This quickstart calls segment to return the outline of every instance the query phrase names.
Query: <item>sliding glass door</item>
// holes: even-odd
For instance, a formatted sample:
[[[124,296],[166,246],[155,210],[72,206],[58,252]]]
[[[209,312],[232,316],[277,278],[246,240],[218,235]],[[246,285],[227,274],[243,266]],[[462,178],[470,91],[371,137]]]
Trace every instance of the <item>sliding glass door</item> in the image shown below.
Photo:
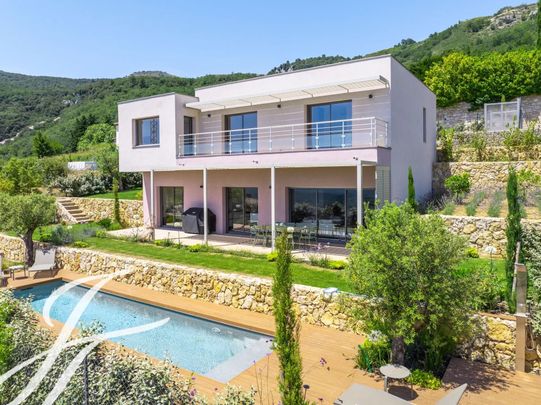
[[[308,109],[308,117],[310,123],[308,137],[308,149],[344,148],[352,146],[352,125],[351,121],[352,115],[352,101],[340,102],[312,105]]]
[[[318,236],[325,238],[345,238],[350,236],[357,226],[357,193],[355,189],[307,189],[295,188],[289,190],[290,212],[290,219],[293,223],[310,226],[311,225],[316,226],[318,231]],[[363,189],[363,201],[371,207],[374,205],[375,189]]]
[[[225,141],[226,142],[225,147],[226,153],[235,154],[257,152],[257,125],[257,112],[250,112],[252,113],[247,113],[231,115],[226,116],[226,125],[227,135]]]
[[[183,199],[183,187],[161,187],[160,190],[161,212],[161,225],[166,226],[180,228],[182,227],[182,213],[184,212]]]
[[[248,232],[251,225],[256,225],[258,222],[258,189],[253,187],[245,188],[234,187],[232,188],[226,188],[227,212],[227,231]]]

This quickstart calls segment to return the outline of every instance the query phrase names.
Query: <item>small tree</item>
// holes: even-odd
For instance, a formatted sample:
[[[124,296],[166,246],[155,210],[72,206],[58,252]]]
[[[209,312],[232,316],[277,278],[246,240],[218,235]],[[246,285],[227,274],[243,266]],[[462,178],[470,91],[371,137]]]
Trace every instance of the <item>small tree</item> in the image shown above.
[[[371,304],[359,305],[355,312],[365,326],[367,332],[378,330],[390,338],[392,346],[392,362],[404,364],[406,346],[425,336],[426,355],[435,352],[448,354],[469,325],[469,316],[476,302],[476,283],[467,276],[456,272],[455,267],[463,257],[466,245],[465,240],[451,233],[446,226],[442,218],[436,215],[423,216],[413,211],[407,203],[401,206],[387,203],[382,209],[366,211],[366,226],[357,228],[349,245],[351,249],[347,274],[351,284],[356,291],[370,299]]]
[[[52,143],[42,132],[38,132],[32,141],[32,148],[33,152],[39,159],[44,157],[53,155],[55,152],[55,148]]]
[[[88,126],[78,143],[77,149],[81,151],[82,150],[87,150],[90,146],[105,143],[113,144],[115,142],[115,138],[116,134],[115,127],[109,124],[105,123],[95,124]]]
[[[34,158],[28,158],[24,159],[13,157],[4,165],[0,173],[0,192],[3,192],[11,194],[27,194],[32,192],[42,185],[42,170],[38,163],[38,160]]]
[[[24,242],[26,251],[25,258],[26,265],[32,265],[34,260],[33,249],[33,241],[32,237],[34,232],[38,227],[50,224],[54,221],[56,212],[56,206],[54,198],[40,194],[19,195],[11,196],[4,194],[0,194],[0,225],[3,230],[12,231],[16,233]]]
[[[417,205],[415,188],[413,174],[411,166],[409,166],[408,171],[408,196],[407,201],[410,206],[415,210],[417,210]]]
[[[113,185],[114,205],[114,220],[117,224],[121,224],[120,207],[120,205],[118,193],[118,180],[115,176],[115,178],[113,178]]]
[[[294,310],[291,294],[292,284],[292,274],[290,269],[291,257],[291,247],[288,234],[284,232],[276,240],[277,253],[276,270],[273,280],[272,290],[273,298],[273,307],[276,329],[274,345],[280,364],[279,389],[282,403],[296,405],[305,403],[302,393],[302,368],[299,343],[299,330],[300,326],[297,315]]]
[[[470,177],[469,173],[464,173],[460,174],[456,174],[448,177],[444,182],[444,186],[449,192],[453,198],[457,203],[461,202],[466,194],[471,190],[471,184]]]
[[[509,171],[507,185],[507,195],[508,207],[506,235],[507,239],[506,256],[506,284],[507,302],[512,311],[514,308],[514,298],[512,295],[512,290],[514,274],[514,267],[515,259],[520,261],[521,255],[519,250],[519,257],[515,257],[516,253],[517,243],[521,241],[522,235],[521,219],[522,215],[520,203],[518,181],[518,177],[515,169],[510,166]]]

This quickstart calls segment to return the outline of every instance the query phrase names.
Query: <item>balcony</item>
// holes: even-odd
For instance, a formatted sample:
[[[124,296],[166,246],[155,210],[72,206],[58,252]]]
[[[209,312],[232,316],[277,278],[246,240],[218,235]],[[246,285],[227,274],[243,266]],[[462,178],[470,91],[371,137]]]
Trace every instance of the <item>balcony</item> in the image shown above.
[[[276,153],[338,149],[350,149],[376,147],[389,147],[388,138],[388,123],[378,118],[372,117],[354,119],[274,126],[190,134],[180,134],[177,138],[177,158],[184,158],[202,156],[222,156],[226,155]]]

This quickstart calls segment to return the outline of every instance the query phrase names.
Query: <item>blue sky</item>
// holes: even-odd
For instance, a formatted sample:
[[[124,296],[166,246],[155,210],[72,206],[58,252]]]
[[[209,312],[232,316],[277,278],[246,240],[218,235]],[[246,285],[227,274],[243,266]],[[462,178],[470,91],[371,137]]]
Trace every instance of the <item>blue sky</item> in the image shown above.
[[[247,1],[115,0],[0,0],[0,70],[29,74],[71,77],[117,77],[141,70],[160,70],[181,76],[197,76],[209,73],[248,72],[265,73],[271,68],[285,61],[323,54],[353,56],[389,47],[408,37],[420,40],[461,20],[483,15],[491,15],[503,6],[523,4],[524,0],[376,0]]]

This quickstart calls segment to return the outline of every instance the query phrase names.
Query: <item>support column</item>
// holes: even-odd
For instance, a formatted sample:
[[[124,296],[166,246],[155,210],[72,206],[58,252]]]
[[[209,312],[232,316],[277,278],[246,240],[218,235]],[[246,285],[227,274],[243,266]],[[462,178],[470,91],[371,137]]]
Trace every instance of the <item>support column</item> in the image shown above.
[[[155,219],[155,200],[154,179],[154,170],[150,170],[150,202],[149,206],[150,210],[150,227],[153,228],[156,226]]]
[[[208,242],[208,205],[207,178],[208,176],[207,169],[206,166],[203,170],[203,198],[204,220],[204,243],[207,244]]]
[[[271,241],[272,251],[276,250],[275,249],[276,229],[276,198],[275,175],[275,166],[272,166],[271,169]]]
[[[356,167],[356,178],[357,200],[357,226],[362,225],[363,213],[363,195],[362,190],[363,186],[362,184],[363,178],[362,180],[363,172],[362,162],[363,161],[359,160]]]

